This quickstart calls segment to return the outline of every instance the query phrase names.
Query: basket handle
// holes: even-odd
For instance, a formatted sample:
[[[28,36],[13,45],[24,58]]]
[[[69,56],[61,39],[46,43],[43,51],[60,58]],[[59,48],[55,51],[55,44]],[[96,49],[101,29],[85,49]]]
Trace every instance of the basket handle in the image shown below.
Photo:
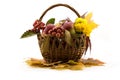
[[[49,8],[45,10],[39,19],[39,21],[42,21],[43,18],[46,13],[50,10],[55,7],[62,6],[66,7],[73,11],[79,18],[80,16],[80,14],[72,7],[67,4],[55,4],[49,7]]]

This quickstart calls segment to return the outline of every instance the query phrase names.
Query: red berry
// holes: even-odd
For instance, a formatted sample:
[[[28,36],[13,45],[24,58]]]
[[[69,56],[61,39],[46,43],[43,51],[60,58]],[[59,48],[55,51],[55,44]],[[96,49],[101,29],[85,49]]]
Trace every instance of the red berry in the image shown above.
[[[48,34],[51,34],[52,33],[52,29],[51,28],[48,32]]]
[[[36,20],[33,24],[34,27],[38,22],[38,20]]]
[[[64,32],[61,32],[61,36],[64,36]]]
[[[60,33],[62,32],[61,29],[57,29],[57,32]]]
[[[57,28],[55,26],[52,30],[56,32]]]
[[[53,32],[51,33],[53,37],[54,36],[56,35],[56,32]]]
[[[60,38],[61,34],[60,33],[56,33],[56,37]]]
[[[40,27],[41,22],[37,22],[37,24],[35,24],[34,28]]]
[[[40,25],[41,25],[42,28],[44,25],[45,25],[42,21]]]

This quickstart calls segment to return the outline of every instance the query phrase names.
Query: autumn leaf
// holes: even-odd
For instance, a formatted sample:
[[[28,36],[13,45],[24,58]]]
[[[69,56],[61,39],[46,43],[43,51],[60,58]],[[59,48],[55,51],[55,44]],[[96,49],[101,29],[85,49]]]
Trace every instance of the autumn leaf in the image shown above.
[[[36,33],[31,30],[27,30],[29,31],[24,32],[21,37],[21,38],[25,38],[30,37],[36,35]]]
[[[46,25],[49,24],[54,24],[55,22],[55,18],[51,18],[47,21]]]
[[[85,17],[86,20],[90,21],[92,17],[93,13],[92,15],[92,11],[91,13],[88,13]]]
[[[70,46],[71,44],[71,40],[72,40],[70,32],[67,30],[65,30],[65,40]]]

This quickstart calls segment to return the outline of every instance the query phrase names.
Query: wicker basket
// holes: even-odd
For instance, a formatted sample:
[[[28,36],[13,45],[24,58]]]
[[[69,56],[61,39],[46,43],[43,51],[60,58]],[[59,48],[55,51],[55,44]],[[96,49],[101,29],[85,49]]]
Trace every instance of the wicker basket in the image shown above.
[[[47,63],[50,63],[59,61],[66,62],[70,60],[78,61],[82,56],[85,53],[86,49],[86,38],[87,38],[85,34],[81,34],[81,36],[79,37],[72,36],[72,44],[70,45],[67,43],[66,42],[64,37],[59,39],[55,37],[45,36],[47,37],[42,37],[41,34],[43,33],[38,33],[37,36],[40,49],[41,52],[44,59]],[[56,4],[51,6],[46,10],[44,11],[39,20],[42,21],[43,18],[46,13],[51,9],[55,7],[62,6],[66,7],[73,11],[78,17],[80,17],[79,13],[73,8],[70,6],[66,4]],[[46,43],[46,40],[48,40],[48,43]],[[47,44],[47,46],[43,46],[46,44]]]

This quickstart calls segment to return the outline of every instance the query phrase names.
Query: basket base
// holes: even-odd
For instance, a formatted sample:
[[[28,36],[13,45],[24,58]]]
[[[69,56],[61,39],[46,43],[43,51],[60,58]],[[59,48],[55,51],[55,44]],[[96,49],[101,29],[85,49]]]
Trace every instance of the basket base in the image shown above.
[[[74,56],[69,55],[65,55],[61,56],[62,55],[58,56],[57,54],[57,57],[53,55],[52,56],[48,53],[43,53],[45,54],[41,54],[44,56],[44,60],[48,63],[51,63],[60,61],[64,63],[69,61],[70,60],[74,60],[72,61],[78,62],[82,56],[81,54],[81,56],[77,55],[72,55]]]

